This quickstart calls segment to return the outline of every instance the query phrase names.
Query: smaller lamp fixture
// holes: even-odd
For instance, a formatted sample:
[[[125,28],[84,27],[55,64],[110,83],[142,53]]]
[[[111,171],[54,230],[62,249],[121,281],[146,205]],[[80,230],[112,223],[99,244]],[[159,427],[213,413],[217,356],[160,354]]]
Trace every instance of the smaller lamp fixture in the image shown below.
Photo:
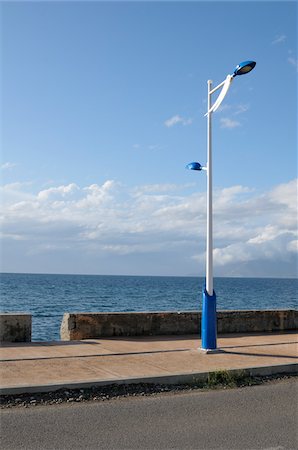
[[[186,168],[190,170],[195,170],[200,171],[204,169],[201,165],[200,163],[196,162],[192,162],[188,164],[187,164]]]
[[[256,65],[256,62],[254,61],[244,61],[237,65],[234,71],[233,76],[234,77],[238,75],[242,75],[247,73],[251,71]]]

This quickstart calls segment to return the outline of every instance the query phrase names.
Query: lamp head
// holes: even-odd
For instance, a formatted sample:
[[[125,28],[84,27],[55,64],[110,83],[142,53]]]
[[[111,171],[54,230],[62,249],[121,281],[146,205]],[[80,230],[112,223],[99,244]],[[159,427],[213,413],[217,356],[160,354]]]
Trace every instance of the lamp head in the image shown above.
[[[244,61],[237,65],[233,73],[233,77],[238,76],[236,75],[241,75],[245,74],[249,72],[255,67],[256,63],[257,62],[251,61]]]
[[[201,171],[203,169],[200,163],[196,162],[192,162],[188,164],[187,164],[186,168],[190,170],[194,170]]]

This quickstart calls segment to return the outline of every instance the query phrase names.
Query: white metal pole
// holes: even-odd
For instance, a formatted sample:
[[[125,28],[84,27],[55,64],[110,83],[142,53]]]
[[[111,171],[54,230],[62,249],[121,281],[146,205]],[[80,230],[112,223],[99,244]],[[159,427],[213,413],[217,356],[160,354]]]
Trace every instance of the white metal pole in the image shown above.
[[[206,288],[207,292],[211,297],[213,294],[213,229],[212,206],[212,131],[211,120],[212,112],[209,112],[207,116],[207,231],[206,254]],[[208,112],[211,108],[212,81],[208,79]]]

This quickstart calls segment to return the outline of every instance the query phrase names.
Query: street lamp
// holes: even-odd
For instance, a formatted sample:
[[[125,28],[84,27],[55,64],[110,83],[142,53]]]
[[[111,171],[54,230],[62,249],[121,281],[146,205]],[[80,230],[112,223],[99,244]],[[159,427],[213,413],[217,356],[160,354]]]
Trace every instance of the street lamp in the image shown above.
[[[206,170],[207,174],[207,229],[206,252],[206,284],[203,291],[202,314],[201,334],[202,336],[202,350],[206,352],[215,351],[217,347],[216,341],[217,337],[216,299],[216,295],[213,286],[213,229],[212,206],[212,134],[211,121],[212,113],[216,111],[225,97],[233,80],[237,76],[242,75],[250,72],[255,66],[257,62],[251,61],[245,61],[237,65],[232,75],[227,75],[226,79],[214,88],[212,90],[212,81],[208,79],[208,110],[205,116],[207,116],[207,163],[206,167],[201,166],[198,162],[189,163],[186,168],[199,171]],[[216,92],[219,88],[223,88],[213,105],[211,100],[212,94]]]

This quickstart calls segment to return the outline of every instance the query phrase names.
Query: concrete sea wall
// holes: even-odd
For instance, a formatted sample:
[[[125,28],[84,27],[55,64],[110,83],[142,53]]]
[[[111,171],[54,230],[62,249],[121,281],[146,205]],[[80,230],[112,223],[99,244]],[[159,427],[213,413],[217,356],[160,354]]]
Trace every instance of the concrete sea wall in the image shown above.
[[[77,340],[95,338],[118,336],[148,336],[198,334],[201,330],[201,312],[189,311],[191,312],[136,312],[114,313],[64,313],[60,331],[62,340]],[[298,329],[298,310],[236,310],[232,311],[217,311],[217,330],[219,334],[232,333],[241,333],[283,331],[292,331]]]
[[[201,334],[201,313],[194,311],[184,312],[146,312],[104,313],[64,313],[60,331],[62,340],[76,340],[118,336],[147,336],[172,335]],[[294,331],[298,329],[298,310],[234,310],[230,311],[217,311],[217,328],[218,334],[239,333]],[[31,342],[32,318],[30,313],[0,313],[0,342]]]
[[[0,313],[0,342],[31,342],[32,318],[31,314],[25,313]]]

